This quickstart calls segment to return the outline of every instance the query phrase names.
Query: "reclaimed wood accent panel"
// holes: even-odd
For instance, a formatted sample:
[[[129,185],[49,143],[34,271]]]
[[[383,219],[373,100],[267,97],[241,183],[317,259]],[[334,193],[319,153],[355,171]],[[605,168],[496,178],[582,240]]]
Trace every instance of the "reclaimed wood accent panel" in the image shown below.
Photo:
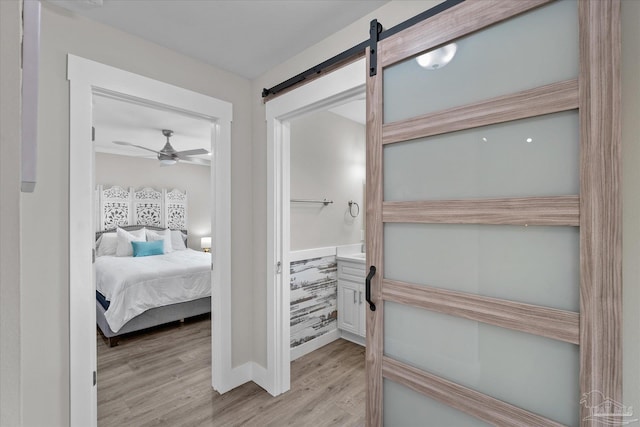
[[[387,144],[479,127],[569,110],[578,108],[578,79],[572,79],[567,81],[549,84],[536,88],[467,105],[449,109],[383,125],[383,144]]]
[[[366,426],[371,427],[381,427],[383,420],[382,414],[383,400],[382,358],[383,354],[383,318],[384,306],[380,292],[383,274],[383,224],[382,217],[383,183],[382,175],[383,159],[382,134],[382,70],[379,61],[377,75],[372,77],[367,76],[366,115],[366,215],[367,238],[366,243],[367,262],[365,274],[368,274],[370,265],[376,266],[377,271],[371,282],[371,296],[377,307],[376,311],[371,311],[366,305],[366,374],[367,386],[366,409]],[[367,70],[369,70],[369,48],[367,48]]]
[[[545,4],[553,0],[467,0],[462,3],[379,42],[378,47],[378,60],[384,68],[425,51],[507,19]]]
[[[451,200],[399,202],[383,202],[383,222],[420,223],[477,224],[544,225],[569,226],[578,226],[580,222],[579,196],[557,196],[555,197],[541,197],[497,199]]]
[[[580,44],[580,102],[581,166],[580,186],[581,214],[580,259],[581,363],[580,382],[581,392],[598,391],[611,400],[622,403],[622,351],[621,340],[622,318],[622,274],[621,270],[622,248],[620,183],[621,179],[621,135],[620,112],[621,105],[620,68],[621,41],[620,36],[620,0],[586,1],[579,2]],[[583,426],[602,425],[595,419],[589,419],[590,410],[583,405],[581,416]]]
[[[310,341],[337,329],[337,263],[335,255],[296,261],[290,263],[290,345],[291,349]]]
[[[561,424],[473,390],[387,357],[383,357],[383,377],[403,385],[413,390],[447,405],[492,424],[505,427],[511,426],[516,427],[528,426],[545,427],[561,427]]]
[[[572,312],[506,300],[481,296],[462,292],[451,291],[428,286],[418,285],[385,279],[383,283],[382,298],[386,300],[485,323],[567,342],[574,344],[579,344],[579,314]]]

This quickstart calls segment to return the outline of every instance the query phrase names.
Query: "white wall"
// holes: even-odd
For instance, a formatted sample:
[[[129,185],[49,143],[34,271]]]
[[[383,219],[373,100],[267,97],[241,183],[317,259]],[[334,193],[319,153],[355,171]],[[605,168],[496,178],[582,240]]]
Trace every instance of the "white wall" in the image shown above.
[[[13,426],[20,425],[20,399],[21,393],[20,370],[20,271],[20,167],[19,163],[20,153],[20,48],[22,3],[15,1],[0,1],[0,58],[0,92],[1,96],[0,109],[0,426]]]
[[[23,246],[21,298],[21,328],[23,419],[25,426],[63,426],[69,424],[69,410],[68,263],[69,85],[66,79],[66,55],[70,53],[233,103],[232,148],[232,319],[232,362],[235,367],[252,359],[252,274],[246,266],[252,263],[252,237],[251,230],[252,194],[250,82],[246,80],[118,30],[81,18],[43,1],[38,154],[38,181],[34,194],[22,194],[21,235]],[[43,237],[54,249],[41,256]]]
[[[335,202],[327,206],[320,204],[292,203],[290,220],[291,232],[291,251],[359,243],[361,239],[363,211],[354,219],[348,213],[348,201],[353,200],[363,207],[363,189],[365,165],[365,146],[366,138],[364,125],[355,122],[327,111],[323,111],[304,116],[291,121],[290,171],[291,199],[329,199]]]
[[[284,62],[256,79],[252,81],[251,99],[253,110],[253,191],[254,266],[253,270],[254,284],[254,361],[266,367],[266,244],[267,225],[266,220],[267,193],[266,184],[267,179],[266,136],[266,113],[261,94],[263,88],[269,88],[339,53],[369,38],[369,23],[371,19],[377,18],[385,28],[391,27],[441,2],[437,0],[394,0],[339,31],[289,60]]]
[[[210,197],[210,167],[183,163],[178,163],[169,167],[160,167],[158,160],[131,157],[102,153],[96,153],[95,171],[96,179],[96,184],[108,186],[116,185],[127,188],[132,187],[138,188],[145,187],[186,190],[188,198],[187,214],[188,222],[188,246],[195,250],[200,250],[200,237],[211,236],[211,214],[213,206]]]

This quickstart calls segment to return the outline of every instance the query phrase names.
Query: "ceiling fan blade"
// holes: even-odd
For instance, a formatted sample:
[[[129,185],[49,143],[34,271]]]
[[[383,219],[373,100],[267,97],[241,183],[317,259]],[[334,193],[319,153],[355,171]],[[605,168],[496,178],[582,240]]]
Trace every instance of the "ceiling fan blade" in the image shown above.
[[[121,145],[137,147],[138,148],[153,152],[153,153],[160,154],[160,152],[138,145],[127,142],[121,141],[112,141],[114,144]]]
[[[184,160],[191,163],[193,163],[198,164],[206,166],[211,166],[211,162],[209,160],[198,158],[190,157]]]
[[[187,156],[199,155],[210,154],[208,153],[210,152],[205,149],[192,149],[194,150],[190,150],[180,151],[175,153],[179,158],[183,158]]]

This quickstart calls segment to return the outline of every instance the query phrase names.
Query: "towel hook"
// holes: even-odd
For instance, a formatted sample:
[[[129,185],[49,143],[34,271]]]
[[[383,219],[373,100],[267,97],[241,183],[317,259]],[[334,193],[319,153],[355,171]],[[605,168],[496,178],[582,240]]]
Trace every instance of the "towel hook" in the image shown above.
[[[349,213],[352,218],[356,218],[358,216],[360,212],[360,209],[359,204],[351,200],[348,202],[349,208]],[[355,205],[356,209],[356,213],[354,215],[353,210],[353,205]]]

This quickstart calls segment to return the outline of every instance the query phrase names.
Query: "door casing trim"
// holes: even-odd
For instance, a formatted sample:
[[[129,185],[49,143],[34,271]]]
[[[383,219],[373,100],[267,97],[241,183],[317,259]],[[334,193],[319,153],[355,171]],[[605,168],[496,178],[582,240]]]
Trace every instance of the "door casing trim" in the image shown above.
[[[294,90],[266,102],[267,138],[267,247],[266,265],[267,277],[267,316],[266,320],[267,338],[267,362],[265,383],[261,384],[271,395],[276,396],[289,390],[290,386],[290,291],[289,283],[290,219],[289,207],[290,195],[290,135],[289,120],[317,111],[327,109],[355,99],[361,99],[365,93],[365,59],[360,59]],[[278,261],[281,265],[281,273],[277,273]]]
[[[123,100],[131,97],[172,110],[192,113],[212,120],[211,140],[213,157],[211,179],[212,199],[214,203],[212,226],[216,255],[213,259],[212,291],[212,387],[222,394],[237,385],[236,381],[244,379],[232,371],[231,336],[231,243],[230,226],[231,220],[230,201],[232,104],[212,97],[69,54],[67,77],[70,83],[69,144],[69,323],[70,426],[95,426],[97,422],[97,388],[90,379],[96,368],[95,319],[95,283],[91,257],[95,239],[94,216],[86,214],[93,211],[94,183],[94,159],[91,141],[92,99],[94,93],[101,90],[121,95]]]

